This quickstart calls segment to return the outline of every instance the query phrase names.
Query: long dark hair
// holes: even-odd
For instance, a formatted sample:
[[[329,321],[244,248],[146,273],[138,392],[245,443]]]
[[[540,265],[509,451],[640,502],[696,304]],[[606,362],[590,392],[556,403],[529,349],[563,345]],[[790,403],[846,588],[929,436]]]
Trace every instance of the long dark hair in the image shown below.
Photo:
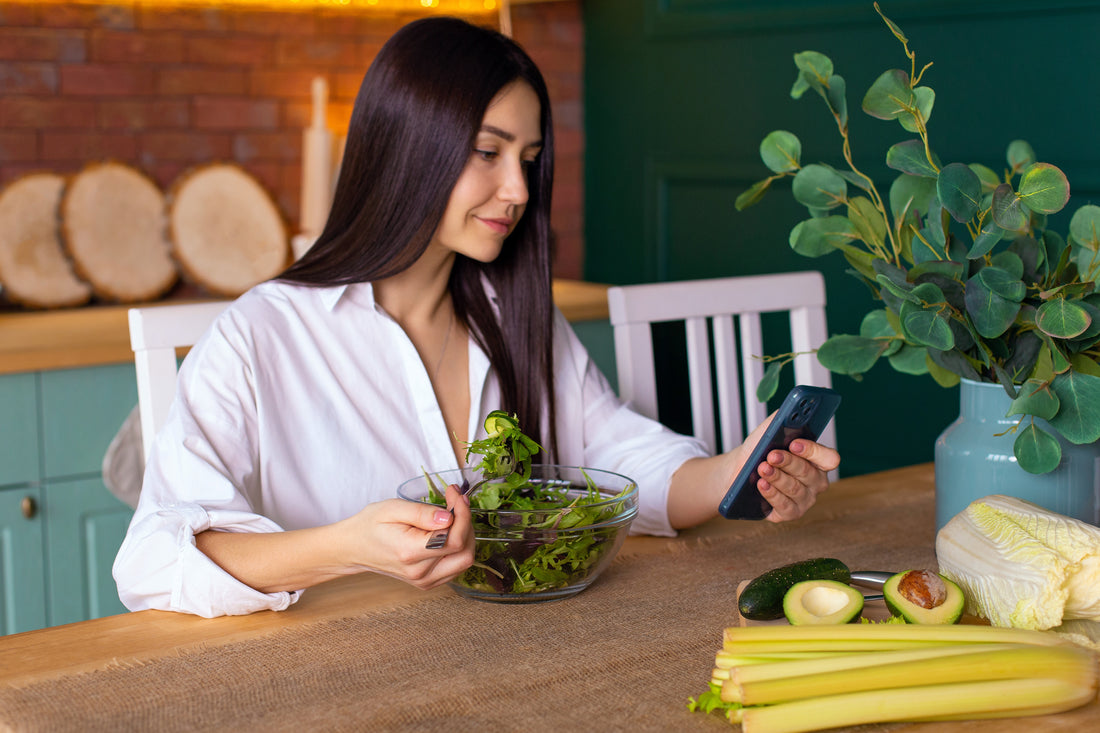
[[[547,449],[539,457],[548,462],[556,452],[556,417],[553,374],[550,210],[554,152],[550,104],[545,82],[533,61],[515,42],[500,33],[453,18],[432,17],[408,23],[385,43],[365,75],[351,115],[343,160],[326,226],[309,251],[280,276],[282,280],[319,286],[375,281],[406,270],[423,254],[444,213],[452,190],[469,158],[488,105],[501,88],[518,79],[530,84],[540,101],[542,150],[528,174],[528,201],[525,212],[494,262],[484,264],[458,254],[448,283],[456,313],[489,357],[502,388],[502,409],[517,414],[525,432]],[[491,284],[498,300],[496,310],[483,289],[482,276]]]

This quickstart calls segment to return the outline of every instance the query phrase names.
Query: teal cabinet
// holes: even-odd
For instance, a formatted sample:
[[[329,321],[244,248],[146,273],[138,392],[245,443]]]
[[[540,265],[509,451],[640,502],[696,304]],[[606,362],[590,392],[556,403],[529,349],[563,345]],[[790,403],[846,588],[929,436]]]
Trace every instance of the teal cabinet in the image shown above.
[[[41,502],[39,489],[35,487],[15,487],[0,490],[0,634],[8,634],[47,626],[43,545],[43,524],[38,510]]]
[[[0,633],[8,634],[124,612],[111,575],[111,566],[133,512],[109,492],[101,480],[101,463],[109,443],[137,400],[133,365],[120,365],[0,376]]]

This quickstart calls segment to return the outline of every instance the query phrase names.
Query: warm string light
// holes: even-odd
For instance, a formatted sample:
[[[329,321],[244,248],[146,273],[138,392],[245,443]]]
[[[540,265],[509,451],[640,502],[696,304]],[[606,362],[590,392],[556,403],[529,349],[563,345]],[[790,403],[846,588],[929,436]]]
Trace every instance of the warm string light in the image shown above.
[[[497,11],[500,7],[500,0],[131,0],[132,4],[140,6],[183,7],[239,7],[283,9],[336,8],[385,10],[394,11],[420,11],[473,13]],[[68,4],[107,4],[107,0],[37,0],[41,3]]]

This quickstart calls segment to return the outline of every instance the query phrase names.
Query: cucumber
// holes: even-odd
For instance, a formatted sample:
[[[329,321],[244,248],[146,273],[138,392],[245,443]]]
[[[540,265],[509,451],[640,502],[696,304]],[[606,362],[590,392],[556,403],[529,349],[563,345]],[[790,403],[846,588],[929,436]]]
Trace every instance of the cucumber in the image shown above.
[[[784,617],[783,599],[788,590],[797,583],[810,580],[833,580],[846,584],[850,582],[851,576],[849,568],[839,560],[831,558],[815,558],[797,562],[767,571],[749,582],[742,591],[738,600],[739,611],[744,618],[751,620],[772,620]]]

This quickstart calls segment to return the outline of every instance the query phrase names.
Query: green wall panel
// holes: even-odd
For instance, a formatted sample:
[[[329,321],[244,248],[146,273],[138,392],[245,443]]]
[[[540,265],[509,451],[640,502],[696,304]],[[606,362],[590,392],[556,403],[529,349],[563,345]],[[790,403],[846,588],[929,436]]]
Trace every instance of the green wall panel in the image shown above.
[[[36,374],[13,374],[0,376],[0,486],[37,482],[40,478],[37,389]]]
[[[810,260],[793,254],[786,243],[790,229],[807,215],[782,182],[756,208],[736,213],[734,197],[768,172],[758,157],[759,141],[773,129],[790,129],[803,140],[803,161],[842,165],[838,134],[821,100],[812,92],[795,101],[788,94],[795,75],[792,55],[812,49],[830,56],[847,82],[853,156],[885,192],[893,176],[882,160],[888,146],[910,137],[895,123],[870,119],[858,107],[873,79],[888,68],[909,68],[901,47],[867,3],[814,0],[603,0],[585,4],[586,230],[585,278],[596,282],[625,283],[818,269],[826,276],[830,332],[855,332],[863,315],[876,304],[838,256]],[[929,127],[933,146],[944,161],[980,162],[1000,171],[1008,142],[1019,137],[1030,140],[1040,159],[1062,167],[1074,191],[1067,213],[1084,203],[1100,201],[1100,147],[1095,144],[1095,120],[1100,119],[1100,96],[1092,90],[1090,80],[1100,22],[1100,2],[943,1],[885,0],[883,10],[903,27],[919,64],[934,62],[923,79],[938,95]],[[934,438],[958,413],[957,390],[940,389],[930,378],[901,375],[882,365],[858,383],[844,376],[833,379],[845,398],[837,422],[846,475],[932,459]],[[1069,213],[1054,217],[1063,230]]]
[[[42,372],[43,442],[45,476],[52,478],[100,472],[103,457],[111,440],[137,401],[135,373],[132,364],[81,369]]]

